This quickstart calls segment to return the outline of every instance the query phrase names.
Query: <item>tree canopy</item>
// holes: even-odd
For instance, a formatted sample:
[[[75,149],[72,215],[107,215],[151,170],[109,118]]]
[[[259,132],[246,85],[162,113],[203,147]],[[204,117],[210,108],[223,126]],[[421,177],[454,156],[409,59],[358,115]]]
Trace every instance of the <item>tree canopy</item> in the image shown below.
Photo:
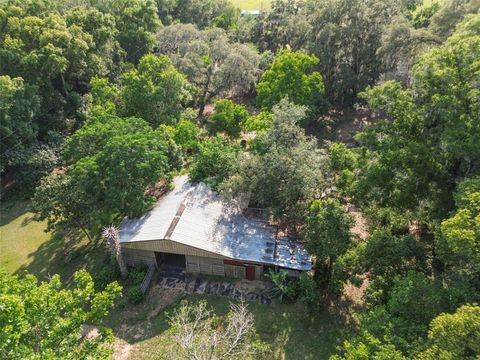
[[[322,76],[317,72],[312,70],[314,66],[318,64],[319,60],[314,56],[303,53],[299,53],[283,50],[275,58],[273,62],[270,66],[262,75],[257,85],[257,102],[260,107],[269,110],[282,99],[286,98],[295,104],[307,106],[309,114],[312,116],[318,115],[325,110],[327,104],[324,95],[325,91]]]
[[[36,277],[32,275],[28,275],[22,278],[8,274],[3,269],[0,273],[0,296],[2,311],[0,317],[0,357],[12,359],[29,358],[52,358],[71,359],[86,358],[109,359],[112,351],[109,345],[112,341],[112,335],[111,330],[102,326],[102,319],[107,315],[115,300],[121,293],[121,288],[116,282],[108,284],[104,290],[100,292],[95,291],[92,277],[84,270],[75,273],[73,287],[69,289],[63,288],[59,275],[55,275],[48,281],[39,283]],[[92,338],[82,337],[83,326],[87,324],[99,326],[99,336]]]

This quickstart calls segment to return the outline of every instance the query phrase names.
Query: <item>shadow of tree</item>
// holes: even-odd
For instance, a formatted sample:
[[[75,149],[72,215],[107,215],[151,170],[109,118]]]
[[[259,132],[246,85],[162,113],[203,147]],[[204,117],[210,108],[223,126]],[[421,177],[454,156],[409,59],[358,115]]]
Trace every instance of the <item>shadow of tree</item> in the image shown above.
[[[0,226],[6,225],[15,219],[22,215],[29,210],[29,201],[25,200],[17,201],[19,200],[10,200],[6,201],[0,201]]]
[[[85,269],[95,277],[103,263],[107,262],[109,256],[103,244],[87,242],[78,232],[53,231],[51,238],[43,243],[34,251],[28,255],[30,262],[20,267],[14,274],[21,275],[27,273],[31,273],[37,276],[41,280],[46,280],[55,274],[59,274],[63,282],[69,285],[75,272],[81,269]],[[27,220],[32,222],[32,219]]]

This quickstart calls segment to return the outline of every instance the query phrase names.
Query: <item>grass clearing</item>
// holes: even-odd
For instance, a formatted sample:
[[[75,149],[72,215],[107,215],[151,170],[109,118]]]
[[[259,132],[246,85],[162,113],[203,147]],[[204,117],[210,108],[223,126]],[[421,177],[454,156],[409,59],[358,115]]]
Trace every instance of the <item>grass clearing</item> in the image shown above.
[[[41,222],[33,220],[33,213],[28,211],[29,202],[25,200],[11,199],[2,203],[0,209],[0,266],[8,272],[21,275],[28,271],[43,280],[54,274],[60,274],[63,281],[69,283],[73,273],[81,268],[85,268],[93,274],[99,269],[108,256],[102,244],[89,243],[86,239],[67,241],[62,235],[45,232],[47,225],[45,221]]]
[[[281,304],[263,305],[255,303],[248,303],[249,310],[253,313],[255,320],[255,328],[260,338],[271,346],[271,359],[327,359],[352,331],[341,319],[330,314],[326,311],[322,311],[314,315],[308,313],[302,305]],[[122,344],[120,350],[116,347],[116,355],[128,348],[129,358],[140,359],[167,359],[168,349],[175,349],[177,345],[170,340],[167,314],[172,312],[182,299],[192,302],[206,300],[217,316],[223,317],[228,313],[230,299],[216,296],[200,295],[183,295],[170,289],[165,290],[154,287],[144,301],[136,306],[128,305],[123,309],[116,309],[112,312],[107,320],[107,324],[114,328],[114,333],[117,338],[116,344]],[[159,302],[163,303],[161,308],[154,309]]]
[[[271,2],[271,0],[231,0],[231,1],[235,7],[239,8],[242,10],[264,10],[269,9]]]

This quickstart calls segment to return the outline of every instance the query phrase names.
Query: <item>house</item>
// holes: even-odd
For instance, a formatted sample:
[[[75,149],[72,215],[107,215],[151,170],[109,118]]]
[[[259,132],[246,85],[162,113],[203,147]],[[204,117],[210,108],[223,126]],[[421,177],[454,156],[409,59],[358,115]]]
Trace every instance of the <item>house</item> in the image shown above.
[[[241,10],[240,15],[242,16],[246,16],[257,17],[261,15],[261,11],[259,10]]]
[[[204,184],[191,184],[186,176],[179,176],[174,179],[174,188],[160,200],[150,212],[138,219],[125,219],[120,226],[119,239],[124,261],[129,265],[154,262],[157,267],[166,265],[186,268],[186,272],[225,276],[234,278],[261,279],[268,269],[286,269],[293,273],[311,270],[311,258],[302,245],[283,237],[276,239],[274,228],[259,218],[244,215],[236,202],[225,200]]]

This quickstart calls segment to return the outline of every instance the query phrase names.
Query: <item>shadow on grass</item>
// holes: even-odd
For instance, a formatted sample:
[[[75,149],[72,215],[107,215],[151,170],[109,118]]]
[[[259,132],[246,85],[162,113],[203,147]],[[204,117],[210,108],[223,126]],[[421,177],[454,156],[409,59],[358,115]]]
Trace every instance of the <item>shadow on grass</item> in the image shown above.
[[[73,273],[81,269],[86,269],[94,278],[104,263],[110,258],[103,244],[91,243],[82,238],[78,233],[66,235],[62,232],[53,232],[51,238],[43,243],[34,251],[28,255],[30,262],[26,265],[22,265],[14,274],[21,275],[28,273],[36,275],[40,280],[46,280],[55,274],[59,274],[63,282],[68,285],[71,284]],[[33,220],[29,218],[28,222]]]
[[[19,200],[11,199],[9,200],[2,200],[0,203],[0,226],[6,225],[25,213],[25,212],[29,211],[29,200]]]

